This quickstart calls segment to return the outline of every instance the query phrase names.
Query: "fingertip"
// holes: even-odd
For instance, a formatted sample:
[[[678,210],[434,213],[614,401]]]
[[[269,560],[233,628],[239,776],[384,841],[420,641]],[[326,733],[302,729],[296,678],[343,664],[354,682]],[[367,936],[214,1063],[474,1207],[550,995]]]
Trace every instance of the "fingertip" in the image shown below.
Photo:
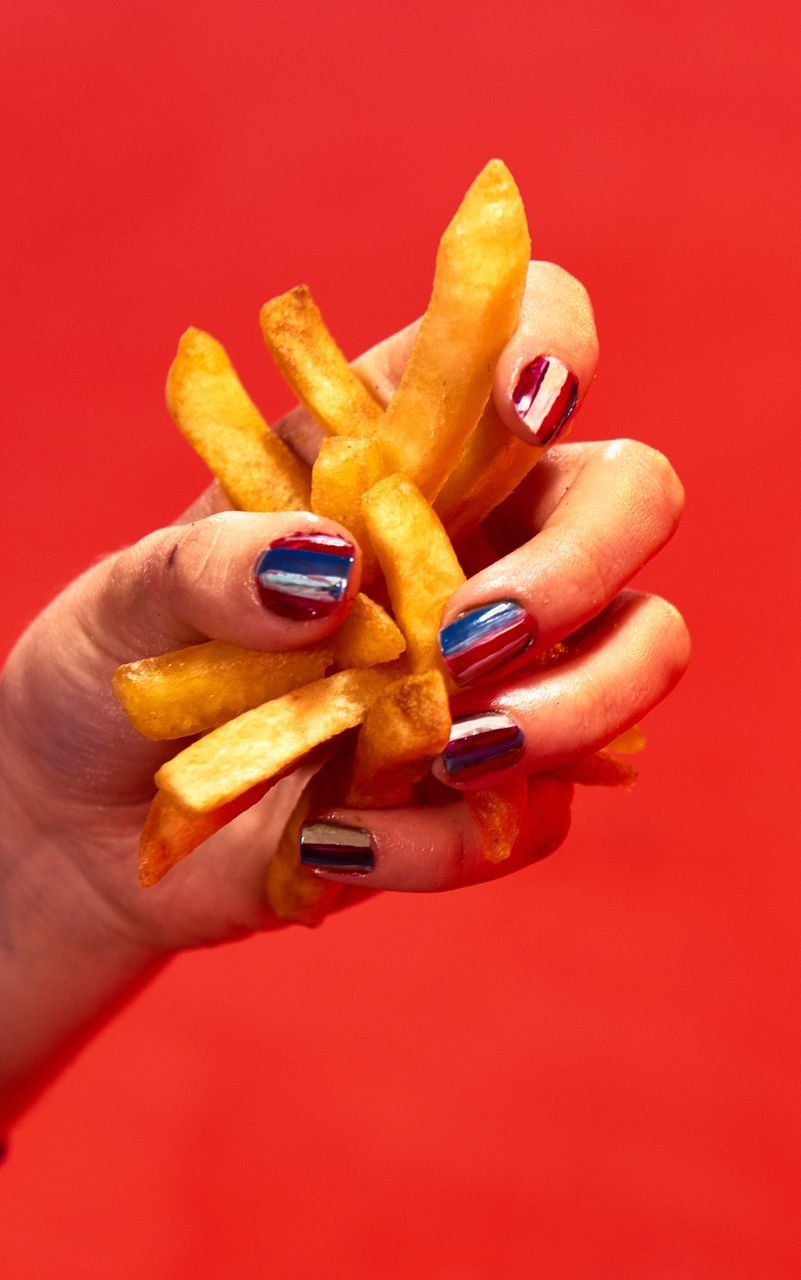
[[[493,400],[503,422],[517,436],[533,447],[546,448],[564,435],[594,376],[598,355],[597,336],[589,297],[579,281],[554,264],[534,262],[530,264],[526,289],[517,328],[498,361],[493,388]]]

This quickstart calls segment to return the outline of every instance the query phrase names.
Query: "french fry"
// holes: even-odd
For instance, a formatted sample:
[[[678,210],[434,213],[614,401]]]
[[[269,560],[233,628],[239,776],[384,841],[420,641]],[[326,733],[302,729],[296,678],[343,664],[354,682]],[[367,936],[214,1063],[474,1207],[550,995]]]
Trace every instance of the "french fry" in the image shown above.
[[[484,521],[489,514],[515,490],[545,452],[545,447],[530,445],[513,435],[500,418],[491,400],[487,405],[477,426],[468,439],[456,465],[443,485],[434,507],[453,540],[463,537]]]
[[[276,778],[318,745],[360,724],[372,700],[398,675],[391,663],[389,668],[349,669],[315,682],[240,715],[196,741],[162,766],[156,775],[157,786],[191,814],[210,813],[258,784]]]
[[[434,757],[442,751],[447,743],[451,726],[448,697],[444,679],[438,670],[403,677],[378,696],[368,711],[358,735],[351,782],[345,801],[348,805],[370,807],[391,807],[408,803],[412,786],[423,777]]]
[[[496,363],[514,330],[525,285],[530,246],[524,208],[512,176],[502,161],[492,160],[476,178],[442,238],[438,251],[432,296],[398,388],[375,437],[386,449],[390,470],[406,473],[429,499],[435,498],[479,419],[490,394]]]
[[[189,328],[182,337],[167,379],[167,403],[171,416],[181,432],[219,480],[233,505],[244,511],[262,512],[309,509],[309,473],[305,466],[269,428],[242,386],[222,345],[202,330]]]
[[[562,780],[587,785],[614,787],[621,786],[629,788],[637,781],[638,773],[630,763],[605,751],[587,755],[548,771],[551,776]]]
[[[207,814],[197,815],[188,814],[168,796],[159,791],[152,802],[140,837],[139,854],[139,882],[144,887],[150,887],[158,882],[170,869],[211,836],[261,799],[269,787],[265,784],[251,789],[233,801]]]
[[[363,499],[363,510],[370,538],[385,577],[395,617],[406,639],[410,667],[415,671],[442,670],[438,638],[442,609],[453,591],[466,580],[443,526],[427,501],[413,483],[403,476],[393,474],[372,487]]]
[[[265,888],[268,904],[275,915],[284,922],[302,924],[312,928],[318,925],[334,905],[341,892],[342,886],[336,883],[323,881],[301,863],[299,858],[300,830],[319,794],[320,774],[312,778],[302,792],[284,829],[275,854],[268,864],[265,876]]]
[[[326,640],[325,645],[333,645],[334,659],[339,668],[370,667],[392,662],[402,655],[406,647],[405,638],[396,623],[384,609],[367,595],[360,593],[354,598],[350,613],[344,623]]]
[[[265,304],[260,311],[261,330],[266,344],[278,368],[297,397],[324,430],[336,436],[362,437],[372,435],[382,420],[385,413],[349,364],[328,330],[307,286],[301,285]]]
[[[527,795],[527,786],[525,778],[516,778],[505,786],[486,790],[464,791],[464,798],[481,833],[484,858],[493,863],[498,863],[508,858],[521,831],[521,818],[526,813]]]
[[[114,677],[113,690],[134,727],[144,736],[153,740],[175,739],[209,731],[247,710],[322,678],[333,662],[334,652],[331,645],[296,651],[265,653],[213,641],[120,666]]]
[[[340,668],[376,666],[397,659],[406,647],[401,631],[382,607],[359,593],[344,624],[324,642],[303,650],[267,653],[211,641],[120,666],[113,679],[113,689],[135,729],[150,740],[175,739],[209,731],[252,708],[322,678],[334,662]]]
[[[377,481],[387,474],[386,463],[380,445],[372,439],[329,438],[323,441],[312,470],[311,507],[315,513],[338,521],[351,531],[356,538],[362,551],[362,580],[368,583],[375,574],[375,560],[361,507],[361,498]]]

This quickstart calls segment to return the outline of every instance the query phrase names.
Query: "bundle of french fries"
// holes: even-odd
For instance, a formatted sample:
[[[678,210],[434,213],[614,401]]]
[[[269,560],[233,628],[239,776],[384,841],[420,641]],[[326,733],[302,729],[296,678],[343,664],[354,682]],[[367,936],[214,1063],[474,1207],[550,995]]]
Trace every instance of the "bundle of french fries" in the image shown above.
[[[157,772],[157,793],[141,834],[140,883],[151,886],[194,848],[262,797],[273,782],[322,746],[334,742],[346,805],[363,808],[405,805],[450,736],[449,680],[439,656],[438,633],[443,606],[465,578],[450,539],[466,535],[515,489],[544,451],[515,439],[499,420],[489,395],[497,359],[515,329],[531,251],[521,195],[504,163],[493,159],[472,184],[440,242],[431,297],[397,391],[385,411],[346,361],[304,285],[265,304],[260,317],[264,340],[284,379],[326,435],[311,472],[269,428],[242,386],[221,344],[197,328],[185,332],[168,376],[167,401],[174,422],[219,480],[234,507],[251,512],[309,510],[340,522],[357,537],[363,553],[363,587],[345,623],[328,640],[301,651],[264,654],[213,641],[125,665],[115,675],[114,690],[134,726],[151,740],[197,737]],[[297,832],[308,811],[325,794],[325,764],[303,793],[268,871],[266,890],[271,909],[282,919],[314,924],[332,907],[340,886],[322,882],[299,863]],[[498,861],[508,856],[518,834],[526,783],[519,781],[503,789],[466,794],[484,836],[486,857]],[[369,594],[371,587],[389,601],[389,612]]]

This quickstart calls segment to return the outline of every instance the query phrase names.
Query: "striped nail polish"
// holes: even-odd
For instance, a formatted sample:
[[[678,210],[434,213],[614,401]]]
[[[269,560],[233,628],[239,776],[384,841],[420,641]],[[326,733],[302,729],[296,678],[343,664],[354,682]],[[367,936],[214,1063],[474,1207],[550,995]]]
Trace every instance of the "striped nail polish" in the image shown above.
[[[518,762],[523,755],[525,742],[524,734],[512,718],[501,712],[485,712],[458,719],[453,722],[450,739],[441,757],[448,780],[461,781],[506,768]]]
[[[449,673],[458,684],[466,684],[486,676],[522,653],[532,645],[537,635],[537,628],[533,617],[515,601],[507,600],[483,605],[462,615],[439,632],[439,641],[443,659]]]
[[[339,606],[345,594],[354,561],[355,550],[352,544],[336,534],[310,531],[276,539],[259,558],[255,568],[257,590],[263,606],[284,617],[300,622],[327,616]]]
[[[559,360],[552,356],[541,356],[524,367],[519,376],[512,397],[515,409],[535,445],[544,446],[553,442],[566,426],[576,406],[579,386],[577,377]]]
[[[349,873],[366,873],[374,868],[374,857],[370,833],[360,828],[333,822],[320,821],[306,824],[301,828],[300,845],[300,861],[305,865],[317,869]]]

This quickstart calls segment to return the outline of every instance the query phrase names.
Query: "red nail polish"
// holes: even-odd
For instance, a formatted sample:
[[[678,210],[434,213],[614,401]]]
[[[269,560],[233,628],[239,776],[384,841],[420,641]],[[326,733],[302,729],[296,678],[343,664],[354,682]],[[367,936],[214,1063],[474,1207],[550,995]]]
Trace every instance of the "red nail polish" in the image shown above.
[[[564,429],[576,407],[579,386],[577,377],[559,360],[552,356],[540,356],[522,369],[513,392],[512,399],[517,413],[533,443],[539,446],[545,446],[555,441]]]

